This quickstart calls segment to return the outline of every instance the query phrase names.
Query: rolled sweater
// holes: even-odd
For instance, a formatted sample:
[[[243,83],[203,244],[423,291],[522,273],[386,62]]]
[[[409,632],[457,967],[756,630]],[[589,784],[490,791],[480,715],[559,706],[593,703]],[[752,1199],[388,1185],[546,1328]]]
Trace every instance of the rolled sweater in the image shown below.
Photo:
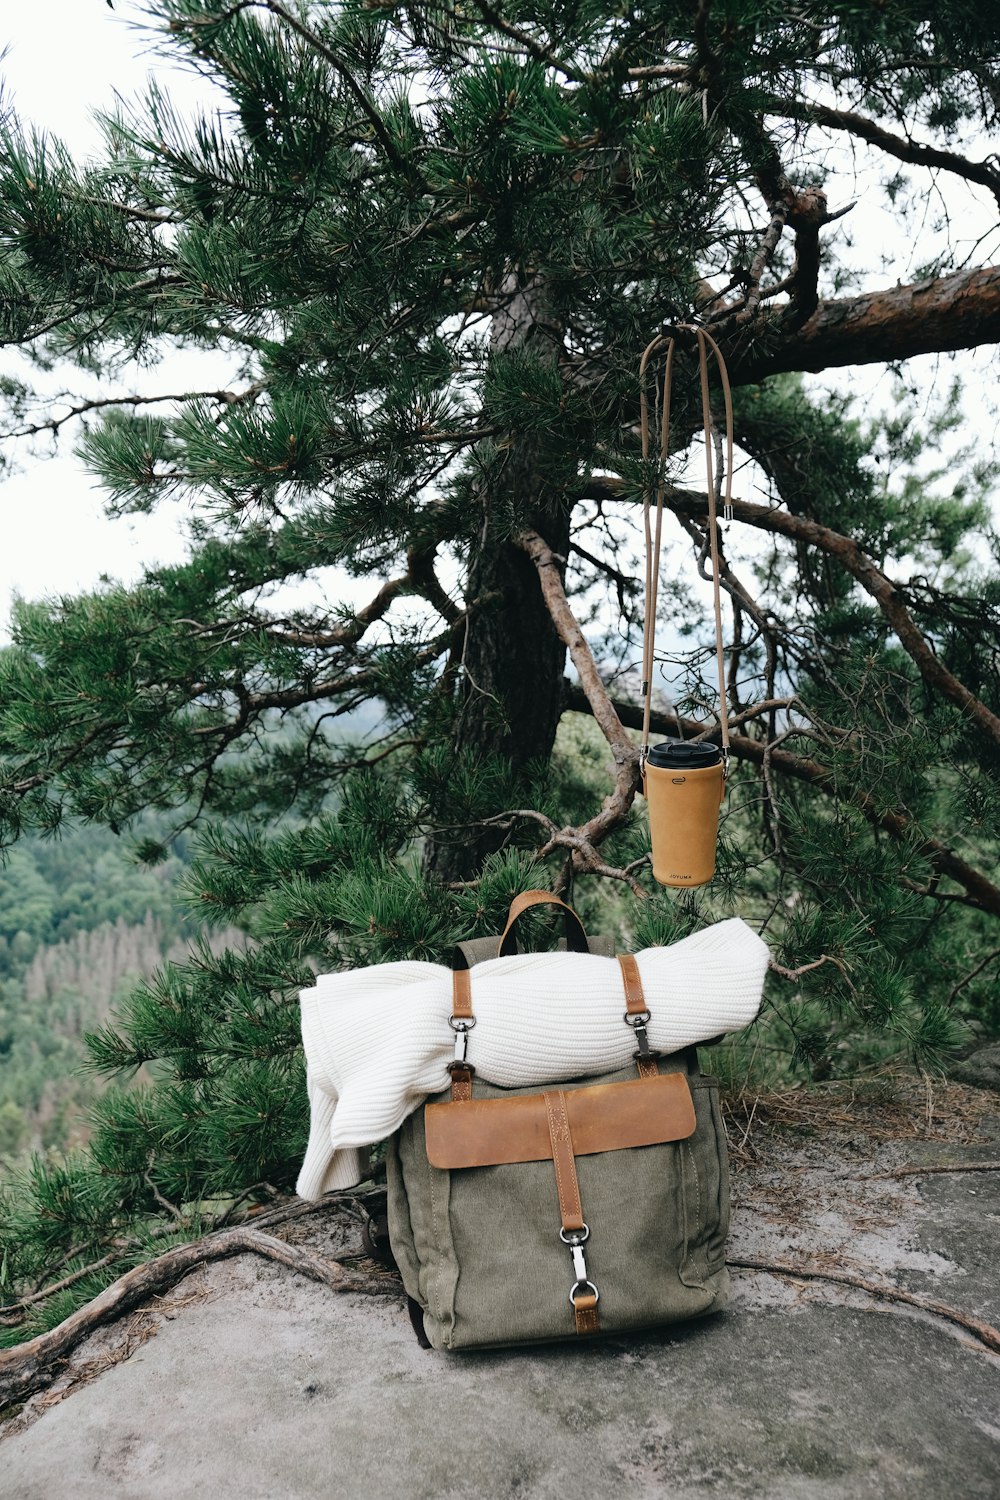
[[[307,1200],[354,1185],[365,1175],[368,1146],[391,1135],[426,1098],[449,1087],[447,1067],[454,1055],[454,1034],[448,1024],[452,1009],[452,971],[444,966],[408,960],[318,977],[315,986],[300,993],[311,1119],[310,1138],[296,1189]],[[544,953],[497,958],[475,966],[470,977],[476,1026],[468,1033],[468,1060],[483,1080],[504,1087],[543,1085],[627,1067],[637,1043],[623,1020],[625,1002],[622,972],[616,960],[588,954]],[[729,919],[670,946],[645,949],[635,955],[650,1016],[649,1045],[665,1054],[749,1024],[758,1012],[768,959],[767,945],[741,919]]]

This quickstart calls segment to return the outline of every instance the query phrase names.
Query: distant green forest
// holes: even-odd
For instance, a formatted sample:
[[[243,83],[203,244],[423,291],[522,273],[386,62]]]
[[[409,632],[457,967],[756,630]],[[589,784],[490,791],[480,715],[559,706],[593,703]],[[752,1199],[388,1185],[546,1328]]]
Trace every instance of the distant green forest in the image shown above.
[[[182,956],[202,926],[177,900],[177,885],[191,855],[184,836],[172,840],[162,859],[152,865],[137,862],[135,837],[119,838],[106,828],[89,826],[69,829],[57,839],[26,838],[10,851],[0,873],[0,1178],[32,1151],[63,1152],[87,1139],[87,1109],[106,1083],[84,1067],[84,1034],[105,1023],[115,1003],[136,979],[147,976],[166,959]],[[161,832],[149,818],[139,831],[153,842]],[[239,933],[215,934],[213,947],[240,939]]]

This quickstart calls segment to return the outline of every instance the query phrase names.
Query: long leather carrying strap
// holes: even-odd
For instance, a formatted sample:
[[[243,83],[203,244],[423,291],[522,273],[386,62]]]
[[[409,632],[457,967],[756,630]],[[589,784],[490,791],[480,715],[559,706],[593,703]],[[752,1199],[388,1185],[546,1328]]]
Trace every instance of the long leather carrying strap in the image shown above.
[[[645,545],[645,590],[643,636],[643,722],[640,754],[643,767],[649,748],[651,704],[664,497],[669,449],[673,361],[676,347],[675,337],[660,334],[652,340],[643,353],[639,369],[640,391],[640,422],[642,455],[648,466],[652,444],[650,413],[650,366],[657,355],[666,352],[660,389],[654,381],[653,404],[659,415],[658,451],[655,483],[644,487],[643,506]],[[731,518],[734,433],[731,388],[727,369],[718,344],[703,328],[680,324],[677,329],[695,333],[697,342],[706,461],[709,542],[711,559],[715,629],[715,647],[719,687],[719,714],[724,765],[728,771],[729,733],[722,623],[716,498],[707,350],[711,350],[718,366],[725,404],[726,446],[724,516]],[[655,499],[655,524],[650,523]]]

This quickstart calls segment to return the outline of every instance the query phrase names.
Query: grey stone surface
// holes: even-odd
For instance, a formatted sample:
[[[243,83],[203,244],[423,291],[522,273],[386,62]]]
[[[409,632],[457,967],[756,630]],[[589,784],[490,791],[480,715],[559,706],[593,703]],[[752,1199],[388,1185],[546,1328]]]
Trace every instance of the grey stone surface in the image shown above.
[[[994,1042],[977,1050],[951,1068],[951,1076],[963,1083],[1000,1092],[1000,1042]]]
[[[666,1497],[676,1500],[904,1500],[995,1500],[1000,1491],[1000,1360],[946,1321],[830,1284],[736,1270],[731,1308],[712,1319],[641,1338],[591,1345],[454,1356],[420,1351],[397,1301],[335,1296],[268,1263],[246,1257],[196,1272],[153,1312],[134,1316],[128,1329],[95,1337],[74,1362],[79,1384],[60,1401],[36,1397],[0,1446],[0,1495],[5,1500],[358,1500],[536,1500]],[[757,1160],[737,1174],[733,1259],[760,1258],[845,1269],[911,1289],[993,1322],[1000,1321],[1000,1172],[890,1176],[914,1151],[852,1135],[755,1138]],[[936,1164],[998,1156],[996,1145],[942,1146]],[[329,1254],[337,1233],[320,1219],[309,1232]]]

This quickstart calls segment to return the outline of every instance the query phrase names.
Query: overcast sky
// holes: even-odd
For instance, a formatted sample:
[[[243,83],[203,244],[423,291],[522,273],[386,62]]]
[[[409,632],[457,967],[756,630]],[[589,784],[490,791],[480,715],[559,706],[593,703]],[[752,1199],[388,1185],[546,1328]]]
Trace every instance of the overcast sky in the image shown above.
[[[146,561],[179,559],[184,553],[180,506],[168,506],[153,515],[113,521],[104,516],[102,494],[74,456],[65,436],[51,457],[32,459],[25,451],[16,455],[22,471],[0,481],[0,524],[4,541],[0,556],[0,632],[4,633],[11,592],[31,597],[77,592],[94,583],[101,574],[132,578]],[[100,139],[90,116],[94,106],[111,106],[116,91],[129,98],[142,91],[146,76],[155,71],[181,103],[205,96],[205,84],[181,69],[167,70],[125,18],[135,7],[121,0],[113,12],[104,0],[39,0],[15,4],[8,0],[2,21],[8,49],[2,67],[9,94],[21,118],[64,138],[76,155],[96,153]],[[199,381],[199,360],[186,357],[144,379],[144,387],[151,390],[185,389]],[[52,389],[87,386],[76,371],[50,381]],[[0,370],[16,368],[16,358],[8,354]]]
[[[149,39],[128,22],[141,13],[134,0],[117,0],[113,11],[104,0],[38,0],[15,4],[8,0],[3,13],[8,52],[2,66],[10,96],[22,118],[63,137],[77,156],[95,152],[100,141],[90,111],[112,103],[115,91],[130,100],[143,91],[147,76],[154,72],[178,105],[192,107],[208,98],[205,81],[153,55]],[[0,481],[0,640],[5,639],[9,600],[14,591],[30,598],[80,592],[105,575],[131,580],[147,562],[179,560],[184,553],[182,504],[165,504],[153,515],[111,521],[104,515],[102,494],[73,455],[66,437],[51,456],[19,454],[22,471]],[[929,357],[911,363],[907,370],[929,398],[959,368],[971,377],[968,404],[969,430],[986,444],[994,441],[996,422],[991,393],[996,385],[996,351],[985,350],[962,357],[956,364]],[[870,284],[887,284],[911,276],[914,245],[891,240],[893,226],[862,179],[853,193],[863,201],[836,229],[853,237],[855,259],[870,266],[886,251],[896,266],[872,277]],[[142,379],[142,390],[152,393],[226,384],[228,373],[219,356],[183,354],[172,357]],[[996,220],[991,200],[980,205],[962,187],[955,220],[970,244]],[[882,404],[889,399],[889,384],[882,371],[830,372],[831,386],[849,380],[853,389]],[[73,370],[51,381],[52,391],[71,384],[78,393],[97,393]],[[16,368],[17,356],[0,356],[0,373]],[[925,258],[925,243],[921,235],[918,253]],[[318,598],[329,577],[311,595]]]

